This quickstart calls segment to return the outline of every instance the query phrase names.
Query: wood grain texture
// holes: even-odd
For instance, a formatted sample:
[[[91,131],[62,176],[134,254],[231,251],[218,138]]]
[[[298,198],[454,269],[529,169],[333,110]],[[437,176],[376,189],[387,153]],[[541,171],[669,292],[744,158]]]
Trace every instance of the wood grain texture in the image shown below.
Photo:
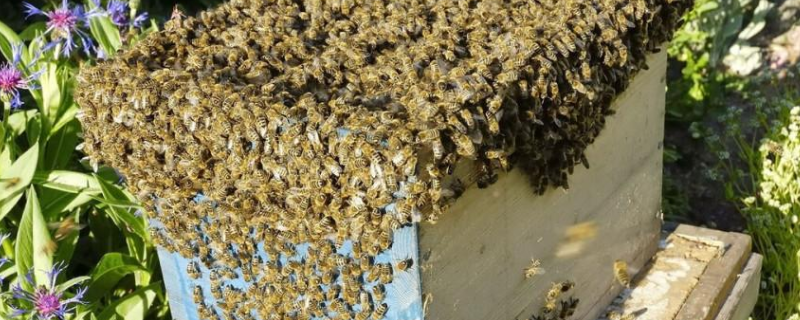
[[[526,319],[540,310],[544,297],[552,282],[569,280],[575,282],[574,297],[581,299],[573,319],[594,319],[623,288],[614,280],[613,267],[615,259],[625,260],[633,271],[641,268],[656,251],[660,229],[660,212],[666,54],[662,51],[648,59],[649,70],[636,75],[630,87],[614,101],[615,115],[609,117],[605,128],[586,152],[592,169],[579,167],[571,177],[569,190],[551,190],[540,196],[534,195],[527,178],[519,169],[501,176],[498,182],[486,189],[469,188],[435,226],[423,223],[420,228],[420,247],[422,259],[422,285],[424,293],[432,297],[425,319]],[[572,247],[578,254],[558,256],[554,253],[564,246],[565,230],[581,222],[596,226],[597,236]],[[525,280],[522,270],[529,265],[532,258],[539,259],[546,273]]]
[[[761,255],[753,253],[750,257],[742,272],[738,275],[736,283],[730,293],[727,297],[715,320],[747,320],[756,304],[758,296],[761,281],[760,277],[763,258]]]
[[[737,276],[750,256],[752,245],[751,238],[744,234],[724,232],[708,229],[685,225],[681,225],[674,233],[679,234],[684,234],[708,239],[714,241],[722,241],[725,245],[725,250],[722,256],[710,262],[695,288],[687,298],[686,303],[674,320],[699,320],[714,319],[737,280]]]
[[[608,313],[615,312],[620,315],[635,315],[635,320],[671,320],[681,311],[686,299],[702,276],[710,262],[720,256],[720,251],[725,245],[709,245],[704,242],[681,237],[671,232],[662,241],[658,252],[647,265],[637,276],[630,289],[626,289],[607,309]],[[604,314],[603,320],[608,320],[608,314]]]

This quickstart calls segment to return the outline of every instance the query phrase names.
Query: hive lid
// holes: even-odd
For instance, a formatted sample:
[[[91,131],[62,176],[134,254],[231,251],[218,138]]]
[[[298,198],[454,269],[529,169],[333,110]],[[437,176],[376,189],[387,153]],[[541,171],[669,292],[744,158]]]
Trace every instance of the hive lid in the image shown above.
[[[239,268],[244,273],[261,273],[265,263],[292,275],[309,266],[322,276],[323,259],[301,259],[301,267],[280,264],[277,257],[293,257],[297,244],[311,243],[310,250],[330,253],[330,240],[338,247],[351,238],[364,248],[332,265],[339,272],[388,248],[392,230],[413,221],[434,220],[464,187],[457,179],[445,179],[464,158],[475,167],[479,187],[492,183],[498,172],[518,164],[530,177],[535,191],[542,192],[547,186],[566,186],[567,175],[577,163],[586,162],[583,152],[602,128],[612,100],[645,63],[645,55],[669,38],[688,2],[652,0],[545,1],[285,1],[235,0],[191,18],[178,15],[166,23],[165,28],[107,61],[81,71],[76,99],[80,102],[86,153],[93,159],[118,169],[163,228],[156,233],[160,245],[188,256],[198,256],[211,268]],[[296,281],[281,278],[264,283],[294,285]],[[265,242],[266,259],[254,252],[260,242]],[[365,274],[350,270],[359,283]],[[274,291],[261,293],[272,298]]]

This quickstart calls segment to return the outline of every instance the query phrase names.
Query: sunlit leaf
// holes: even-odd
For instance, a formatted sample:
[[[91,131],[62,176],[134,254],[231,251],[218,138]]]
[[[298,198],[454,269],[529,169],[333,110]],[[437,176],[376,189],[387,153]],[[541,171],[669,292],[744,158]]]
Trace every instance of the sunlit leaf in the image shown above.
[[[31,182],[38,163],[39,155],[39,144],[35,144],[18,158],[14,162],[8,169],[0,173],[0,200],[5,199],[14,194],[26,188]]]
[[[80,277],[75,277],[65,281],[62,283],[56,286],[56,290],[59,291],[63,291],[68,289],[78,284],[80,284],[86,282],[86,281],[91,279],[91,277],[87,276],[78,276]]]
[[[48,169],[55,169],[64,167],[72,156],[74,156],[76,146],[78,142],[78,134],[80,130],[80,126],[78,122],[73,120],[50,138],[45,149],[45,154],[43,168]]]
[[[62,103],[62,83],[58,73],[58,64],[53,62],[39,62],[43,67],[44,72],[40,75],[39,80],[41,87],[43,102],[40,111],[47,121],[46,123],[52,125],[55,121]]]
[[[109,17],[105,16],[96,16],[89,19],[90,23],[90,30],[93,36],[99,43],[101,47],[109,57],[114,55],[119,48],[121,47],[122,43],[119,30],[113,23]],[[86,0],[86,5],[91,9],[95,8],[94,2]]]
[[[157,290],[160,290],[161,282],[155,282],[155,283],[139,289],[117,300],[106,308],[98,317],[99,320],[143,320],[147,312],[152,305],[157,295]]]
[[[66,170],[55,170],[51,171],[41,171],[36,173],[33,178],[34,183],[45,187],[62,191],[78,193],[86,191],[101,191],[97,179],[93,176],[84,173]]]
[[[28,25],[19,35],[20,39],[24,41],[30,41],[39,35],[44,33],[47,27],[45,22],[41,21],[37,21],[39,22],[34,22]]]
[[[51,127],[50,136],[56,133],[63,127],[69,123],[72,123],[79,109],[78,105],[73,103],[67,108],[59,118],[57,122]]]
[[[11,130],[10,131],[13,135],[18,136],[25,132],[28,122],[38,117],[38,110],[26,110],[22,111],[14,112],[9,118],[8,124]]]
[[[774,4],[767,0],[760,0],[758,4],[748,25],[739,33],[738,38],[741,40],[748,40],[752,38],[763,30],[766,25],[766,19],[767,15],[771,10],[773,8]]]
[[[130,209],[109,205],[106,211],[117,226],[124,231],[138,235],[141,239],[149,239],[149,235],[147,232],[144,218],[135,216]],[[105,199],[104,203],[133,203],[134,200],[118,187],[109,183],[103,179],[96,176],[99,185]]]
[[[11,61],[12,57],[12,53],[11,44],[23,43],[21,39],[14,31],[1,21],[0,22],[0,51],[7,61]]]
[[[5,218],[5,217],[14,207],[18,203],[24,192],[21,190],[16,193],[6,198],[7,199],[0,200],[0,221]]]
[[[92,280],[86,295],[86,300],[90,302],[97,301],[108,293],[121,280],[125,277],[132,274],[137,271],[144,272],[148,270],[138,262],[135,258],[119,253],[106,253],[91,273]]]
[[[15,257],[18,274],[24,275],[32,270],[36,284],[47,284],[47,279],[46,272],[52,268],[53,243],[48,228],[41,211],[37,195],[32,186],[26,194],[27,202],[19,226],[16,242]]]

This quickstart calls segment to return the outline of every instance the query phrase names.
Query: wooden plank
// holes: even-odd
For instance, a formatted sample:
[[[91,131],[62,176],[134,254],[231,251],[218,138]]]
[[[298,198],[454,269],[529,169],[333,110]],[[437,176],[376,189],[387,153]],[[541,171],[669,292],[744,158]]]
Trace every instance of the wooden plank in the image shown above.
[[[592,169],[577,168],[571,177],[569,190],[551,190],[540,196],[534,195],[525,175],[518,170],[502,175],[497,183],[484,190],[469,188],[436,225],[422,224],[420,228],[420,247],[422,259],[422,285],[425,296],[432,298],[425,315],[426,319],[526,319],[541,309],[543,299],[552,282],[569,280],[577,283],[573,294],[580,299],[574,319],[588,319],[596,317],[622,288],[614,281],[613,266],[616,259],[625,260],[634,271],[642,267],[656,251],[660,229],[661,173],[666,55],[662,52],[648,59],[649,69],[636,76],[629,88],[614,103],[617,114],[608,118],[606,127],[586,152]],[[571,227],[582,223],[593,226],[597,233],[594,239],[570,245],[570,250],[565,250],[565,233]],[[532,258],[540,260],[545,273],[526,280],[522,270],[529,265]]]
[[[675,233],[725,242],[724,254],[719,258],[712,261],[687,299],[687,302],[675,318],[677,320],[700,320],[713,319],[719,311],[727,295],[736,281],[737,276],[751,254],[751,239],[747,235],[735,233],[729,233],[686,225],[681,225]]]
[[[188,261],[176,253],[171,253],[161,248],[157,248],[162,274],[167,292],[171,314],[173,319],[182,320],[199,320],[197,309],[193,301],[191,284],[192,280],[187,277],[184,271]],[[179,267],[183,264],[183,268]]]
[[[747,263],[742,271],[739,275],[736,283],[727,298],[715,320],[747,320],[756,304],[758,296],[761,280],[761,268],[763,260],[762,256],[754,253],[750,257]]]
[[[682,317],[686,319],[742,320],[748,319],[757,298],[760,274],[761,257],[749,252],[749,236],[736,233],[731,233],[691,226],[681,225],[674,231],[669,233],[652,262],[647,265],[646,269],[634,283],[631,289],[624,292],[607,308],[607,313],[602,319],[607,320],[612,312],[618,315],[634,315],[636,320],[673,320]],[[730,265],[730,261],[749,260],[745,269],[733,269],[722,271],[720,266]],[[734,283],[732,290],[724,283]],[[730,274],[721,277],[726,272]]]
[[[673,319],[678,314],[685,303],[686,299],[699,281],[711,261],[719,257],[724,244],[720,242],[712,243],[706,239],[694,239],[669,233],[661,243],[659,251],[645,268],[637,277],[630,288],[625,290],[607,309],[608,313],[614,312],[619,315],[635,315],[637,320],[666,320]]]

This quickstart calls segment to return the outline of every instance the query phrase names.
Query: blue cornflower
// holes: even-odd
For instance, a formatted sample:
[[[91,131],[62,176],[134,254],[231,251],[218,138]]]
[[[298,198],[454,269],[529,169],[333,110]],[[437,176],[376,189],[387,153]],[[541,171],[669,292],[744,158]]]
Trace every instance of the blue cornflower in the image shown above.
[[[112,0],[108,2],[106,9],[106,14],[108,14],[112,22],[119,27],[127,27],[131,25],[139,29],[148,18],[148,13],[143,13],[135,17],[131,23],[130,18],[130,8],[128,3],[120,0]],[[93,0],[96,6],[100,8],[100,0]]]
[[[76,305],[85,303],[82,299],[86,292],[87,288],[85,287],[78,289],[75,295],[71,298],[64,299],[64,291],[68,288],[57,288],[56,283],[58,276],[67,267],[62,263],[57,263],[52,269],[47,271],[48,281],[47,285],[37,287],[31,292],[24,290],[19,283],[12,288],[12,294],[14,299],[27,301],[33,307],[26,309],[14,306],[9,306],[12,311],[11,317],[16,317],[24,315],[35,315],[37,319],[44,320],[48,320],[53,318],[64,319],[66,315],[74,310]],[[30,272],[25,278],[33,287],[34,283]]]
[[[0,268],[2,268],[5,264],[9,262],[9,260],[8,259],[4,257],[5,258],[0,258]],[[0,286],[2,286],[4,281],[4,279],[1,274],[0,277]],[[0,241],[1,244],[3,242],[1,241]]]
[[[22,44],[14,44],[12,47],[12,61],[4,63],[0,66],[0,99],[10,103],[12,109],[19,108],[23,104],[20,98],[19,89],[28,90],[36,87],[31,83],[37,79],[41,72],[36,72],[26,77],[21,70],[21,66]]]
[[[69,56],[73,50],[77,48],[78,44],[75,40],[76,36],[80,41],[85,53],[89,55],[94,48],[94,45],[88,33],[80,28],[88,26],[88,16],[82,5],[75,5],[70,8],[68,0],[62,0],[61,6],[51,11],[43,11],[26,2],[23,3],[26,9],[27,18],[36,15],[41,15],[47,17],[47,28],[45,33],[51,35],[52,42],[46,47],[46,49],[61,43],[64,50],[62,52],[63,56]]]

